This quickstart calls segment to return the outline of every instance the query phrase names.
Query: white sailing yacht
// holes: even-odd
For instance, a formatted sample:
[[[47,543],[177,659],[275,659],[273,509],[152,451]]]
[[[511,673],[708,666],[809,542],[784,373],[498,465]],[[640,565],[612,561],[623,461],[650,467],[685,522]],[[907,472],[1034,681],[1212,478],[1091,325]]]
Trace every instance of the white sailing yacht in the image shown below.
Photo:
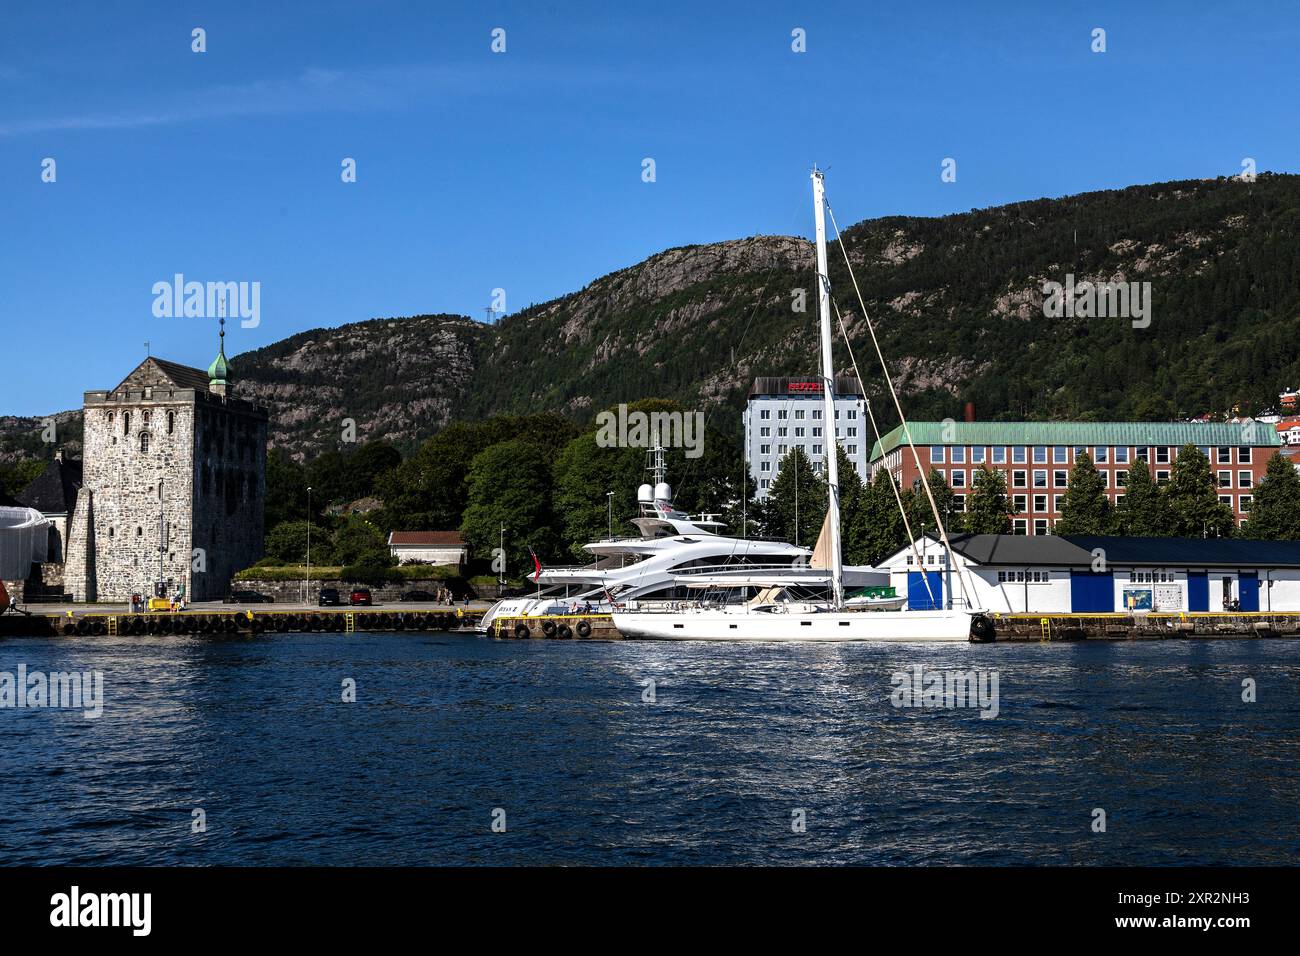
[[[697,584],[716,593],[719,588],[732,587],[743,599],[730,603],[698,603],[643,609],[637,601],[613,610],[613,622],[623,637],[649,639],[749,641],[985,641],[991,639],[991,625],[978,609],[954,607],[931,610],[900,610],[856,609],[845,606],[840,527],[838,470],[834,442],[834,369],[832,357],[831,303],[826,251],[824,182],[820,170],[812,171],[821,346],[821,369],[827,427],[831,429],[825,458],[828,489],[828,511],[808,569],[776,574],[758,569],[738,569],[705,575]],[[829,585],[829,601],[796,598],[788,589],[790,582],[808,584],[815,577]],[[942,533],[942,522],[936,510],[934,517]]]

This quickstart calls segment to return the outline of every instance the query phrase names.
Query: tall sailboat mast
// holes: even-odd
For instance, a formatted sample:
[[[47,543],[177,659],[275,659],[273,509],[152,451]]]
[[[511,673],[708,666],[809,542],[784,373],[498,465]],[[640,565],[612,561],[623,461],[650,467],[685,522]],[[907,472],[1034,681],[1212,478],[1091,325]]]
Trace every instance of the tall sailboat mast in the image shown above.
[[[816,263],[819,292],[819,309],[824,410],[823,443],[825,454],[828,496],[828,508],[824,531],[828,536],[827,544],[830,554],[833,605],[838,609],[843,605],[843,582],[839,503],[839,491],[834,393],[834,368],[832,354],[831,308],[824,214],[824,184],[822,172],[814,168],[812,175],[815,221]]]

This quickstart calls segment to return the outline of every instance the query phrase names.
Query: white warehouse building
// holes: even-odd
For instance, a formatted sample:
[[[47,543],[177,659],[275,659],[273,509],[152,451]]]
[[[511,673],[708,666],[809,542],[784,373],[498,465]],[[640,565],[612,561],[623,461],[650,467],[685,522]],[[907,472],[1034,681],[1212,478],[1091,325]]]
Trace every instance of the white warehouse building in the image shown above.
[[[954,557],[950,568],[942,545],[933,534],[916,540],[915,549],[903,548],[881,564],[897,592],[912,609],[970,604],[995,613],[1221,612],[1227,610],[1249,612],[1300,611],[1300,542],[1219,538],[1201,539],[1098,536],[959,535],[950,536]],[[962,580],[973,595],[964,595]]]
[[[824,413],[823,382],[820,377],[759,377],[750,389],[743,415],[746,468],[756,484],[756,498],[765,499],[779,471],[781,460],[796,447],[801,448],[817,471],[824,474],[827,442],[823,419]],[[871,449],[865,401],[852,378],[836,377],[834,402],[836,437],[863,481],[868,480],[868,455]]]

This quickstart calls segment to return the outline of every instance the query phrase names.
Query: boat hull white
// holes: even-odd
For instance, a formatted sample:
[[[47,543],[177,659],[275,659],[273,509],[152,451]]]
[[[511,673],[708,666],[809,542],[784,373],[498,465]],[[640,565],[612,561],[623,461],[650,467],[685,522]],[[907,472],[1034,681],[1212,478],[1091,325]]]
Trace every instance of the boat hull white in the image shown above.
[[[623,638],[666,640],[841,642],[850,641],[927,642],[970,642],[975,611],[932,611],[823,613],[811,614],[752,613],[740,614],[709,611],[677,613],[657,613],[613,612],[613,623]]]

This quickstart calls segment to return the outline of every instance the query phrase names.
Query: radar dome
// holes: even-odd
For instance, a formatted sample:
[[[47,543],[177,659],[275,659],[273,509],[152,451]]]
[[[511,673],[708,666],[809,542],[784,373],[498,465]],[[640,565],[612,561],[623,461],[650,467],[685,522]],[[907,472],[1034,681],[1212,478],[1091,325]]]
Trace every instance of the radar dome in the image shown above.
[[[638,489],[638,501],[644,503],[649,503],[653,501],[652,487],[648,484],[641,484]]]
[[[654,486],[654,496],[656,500],[660,500],[671,501],[672,497],[671,489],[667,483],[661,482]]]

